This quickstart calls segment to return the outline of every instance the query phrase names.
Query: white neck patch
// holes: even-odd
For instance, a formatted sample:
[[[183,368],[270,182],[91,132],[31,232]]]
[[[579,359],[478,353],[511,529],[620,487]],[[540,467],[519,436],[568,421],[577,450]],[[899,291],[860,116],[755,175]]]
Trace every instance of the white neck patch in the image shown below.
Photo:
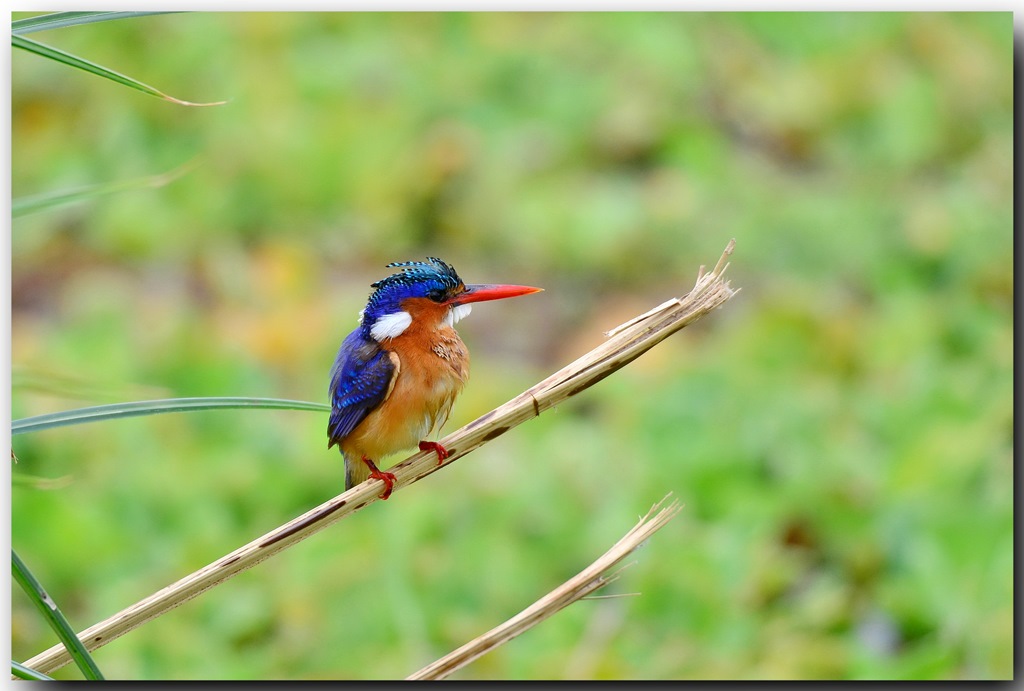
[[[412,323],[412,317],[408,312],[402,311],[384,315],[377,319],[370,330],[370,334],[376,341],[380,342],[384,340],[397,337],[405,331]]]
[[[407,311],[399,311],[378,318],[369,331],[371,335],[378,342],[396,337],[402,334],[412,324],[412,316]],[[450,327],[470,314],[473,306],[467,304],[452,306],[443,318],[444,323]],[[360,313],[360,324],[362,321],[362,313]]]
[[[446,314],[444,320],[448,326],[452,327],[458,322],[470,314],[472,310],[472,305],[468,304],[454,305]]]

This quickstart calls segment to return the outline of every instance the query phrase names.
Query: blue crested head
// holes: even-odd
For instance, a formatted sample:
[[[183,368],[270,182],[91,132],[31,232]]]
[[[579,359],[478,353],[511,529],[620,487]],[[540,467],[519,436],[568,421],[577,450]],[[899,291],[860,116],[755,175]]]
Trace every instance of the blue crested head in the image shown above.
[[[436,257],[427,257],[428,262],[417,261],[395,262],[388,264],[387,268],[399,268],[397,272],[370,285],[375,289],[362,313],[362,326],[367,332],[380,318],[401,311],[403,301],[410,298],[426,298],[442,304],[466,289],[464,283],[452,266]]]

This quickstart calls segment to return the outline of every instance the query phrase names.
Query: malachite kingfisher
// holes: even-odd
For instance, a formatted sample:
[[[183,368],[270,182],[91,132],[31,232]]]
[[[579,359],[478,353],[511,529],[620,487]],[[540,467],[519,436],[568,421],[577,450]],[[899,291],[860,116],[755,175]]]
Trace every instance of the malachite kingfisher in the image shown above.
[[[328,449],[337,444],[344,458],[346,490],[370,478],[383,480],[385,487],[380,499],[388,499],[395,481],[394,474],[380,470],[375,463],[390,454],[414,446],[435,451],[441,464],[449,452],[439,443],[424,439],[431,431],[445,424],[455,399],[467,381],[469,370],[469,353],[453,326],[471,312],[471,303],[527,295],[543,289],[517,285],[466,285],[452,266],[433,256],[427,262],[411,261],[387,264],[399,271],[370,285],[374,289],[359,317],[359,326],[343,340],[332,368],[329,392],[332,408],[328,428]]]

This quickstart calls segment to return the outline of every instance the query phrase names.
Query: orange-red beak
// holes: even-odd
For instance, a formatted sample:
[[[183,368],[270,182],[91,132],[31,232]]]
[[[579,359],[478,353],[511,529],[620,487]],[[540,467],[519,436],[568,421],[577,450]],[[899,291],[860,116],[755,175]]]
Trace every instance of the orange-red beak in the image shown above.
[[[544,289],[535,287],[517,285],[491,284],[475,284],[465,286],[466,290],[450,300],[450,304],[459,305],[469,303],[515,297],[539,292]]]

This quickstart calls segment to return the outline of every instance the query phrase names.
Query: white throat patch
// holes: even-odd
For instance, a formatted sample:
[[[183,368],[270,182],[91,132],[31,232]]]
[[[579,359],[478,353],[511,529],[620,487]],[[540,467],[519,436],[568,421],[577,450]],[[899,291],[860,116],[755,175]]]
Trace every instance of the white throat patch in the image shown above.
[[[399,311],[379,317],[370,329],[371,336],[378,342],[397,337],[403,333],[412,323],[412,317],[407,311]],[[452,327],[472,312],[472,306],[468,304],[452,306],[445,315],[443,321],[447,326]],[[360,323],[362,320],[362,313],[360,313]]]
[[[378,342],[399,336],[409,327],[412,322],[412,317],[408,312],[402,311],[384,315],[377,319],[370,330],[371,336]]]
[[[453,327],[455,323],[460,321],[471,313],[472,309],[472,305],[468,304],[454,305],[445,316],[444,320],[447,325]]]

